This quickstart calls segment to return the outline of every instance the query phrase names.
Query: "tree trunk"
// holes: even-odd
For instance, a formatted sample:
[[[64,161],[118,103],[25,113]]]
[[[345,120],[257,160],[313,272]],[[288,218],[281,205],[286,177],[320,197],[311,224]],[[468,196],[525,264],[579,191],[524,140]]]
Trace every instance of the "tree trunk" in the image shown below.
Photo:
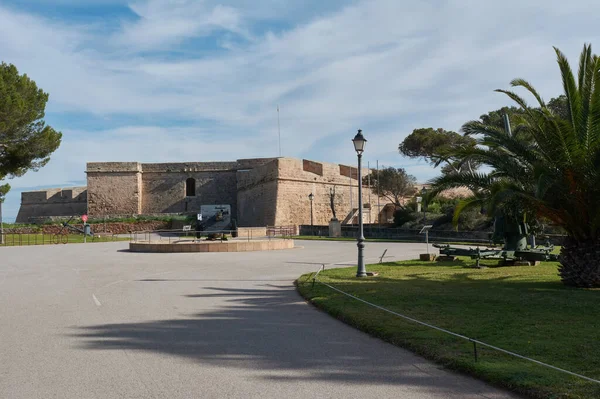
[[[585,288],[596,288],[600,287],[600,242],[583,242],[577,241],[572,238],[567,238],[561,249],[561,253],[559,259],[560,264],[559,269],[559,274],[564,285]]]

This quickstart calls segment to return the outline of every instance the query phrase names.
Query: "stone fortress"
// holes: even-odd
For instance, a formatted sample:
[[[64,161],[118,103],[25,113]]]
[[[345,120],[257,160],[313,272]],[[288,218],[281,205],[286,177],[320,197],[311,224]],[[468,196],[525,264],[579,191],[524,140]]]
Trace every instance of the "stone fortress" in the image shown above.
[[[343,223],[358,223],[358,168],[343,165],[282,157],[275,158],[242,159],[230,162],[148,163],[128,162],[87,163],[87,187],[81,187],[23,192],[17,223],[26,223],[50,217],[79,216],[86,213],[92,218],[142,215],[193,214],[199,212],[201,205],[230,205],[232,216],[240,227],[311,225],[311,205],[308,194],[314,194],[312,208],[314,225],[327,225],[333,216],[330,206],[330,190],[335,187],[334,203],[338,219]],[[382,197],[378,200],[376,192],[363,185],[364,223],[387,222],[392,213],[387,200]],[[363,169],[363,177],[369,170]]]

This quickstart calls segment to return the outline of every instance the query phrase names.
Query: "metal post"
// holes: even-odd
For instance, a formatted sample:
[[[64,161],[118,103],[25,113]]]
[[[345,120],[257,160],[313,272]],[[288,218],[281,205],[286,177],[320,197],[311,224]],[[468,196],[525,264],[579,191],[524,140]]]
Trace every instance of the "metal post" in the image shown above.
[[[4,236],[3,225],[2,212],[2,208],[3,198],[0,198],[0,244],[1,246],[4,242]]]
[[[369,212],[369,223],[371,226],[372,222],[371,218],[372,210],[372,204],[371,195],[372,191],[371,186],[371,173],[370,164],[368,161],[368,168],[367,166],[368,172],[368,186],[369,192],[368,190],[369,200],[369,207],[370,205]]]
[[[349,176],[350,176],[349,180],[350,186],[349,184],[350,194],[350,210],[352,213],[353,209],[353,205],[352,188],[352,168],[350,168],[350,171]],[[352,220],[351,223],[352,225]]]
[[[367,277],[364,261],[364,248],[365,246],[364,241],[365,241],[363,233],[363,216],[362,185],[362,180],[361,162],[362,154],[358,154],[358,190],[359,222],[359,234],[357,246],[358,248],[358,260],[357,277]]]
[[[379,228],[381,228],[381,219],[380,221],[381,215],[380,201],[379,184],[379,172],[378,159],[376,164],[377,168],[377,213],[378,211],[377,215]]]
[[[313,218],[313,200],[311,197],[310,202],[310,208],[311,206],[310,212],[311,228],[311,236],[312,234]]]

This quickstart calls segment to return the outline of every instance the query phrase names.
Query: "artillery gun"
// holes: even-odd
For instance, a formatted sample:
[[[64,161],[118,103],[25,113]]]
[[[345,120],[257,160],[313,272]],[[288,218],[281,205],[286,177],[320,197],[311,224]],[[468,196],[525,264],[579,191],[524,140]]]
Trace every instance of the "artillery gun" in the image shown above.
[[[527,248],[527,238],[529,230],[528,224],[524,222],[519,222],[505,216],[497,216],[494,222],[494,231],[492,235],[492,243],[504,243],[502,249],[494,248],[469,248],[453,247],[448,244],[433,244],[433,246],[439,249],[440,255],[444,255],[448,259],[453,259],[457,256],[466,256],[476,260],[476,266],[479,267],[480,259],[498,259],[501,265],[533,265],[540,261],[558,261],[558,255],[550,253],[554,250],[554,246],[548,241],[543,245]]]
[[[84,243],[85,241],[85,237],[88,236],[93,237],[94,235],[90,228],[89,224],[84,224],[84,230],[69,224],[73,220],[74,216],[71,216],[67,222],[61,223],[61,228],[59,232],[53,236],[53,240],[55,244],[64,243],[62,244],[67,244],[69,240],[69,234],[68,230],[79,233],[84,235]]]

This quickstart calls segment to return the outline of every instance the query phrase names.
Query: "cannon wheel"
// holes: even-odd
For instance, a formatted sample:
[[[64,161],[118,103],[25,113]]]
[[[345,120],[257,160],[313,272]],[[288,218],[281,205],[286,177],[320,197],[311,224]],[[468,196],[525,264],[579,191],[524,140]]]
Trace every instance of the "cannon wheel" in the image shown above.
[[[54,244],[58,244],[62,243],[63,244],[67,244],[69,239],[68,236],[68,234],[56,234],[53,236],[53,240]]]

